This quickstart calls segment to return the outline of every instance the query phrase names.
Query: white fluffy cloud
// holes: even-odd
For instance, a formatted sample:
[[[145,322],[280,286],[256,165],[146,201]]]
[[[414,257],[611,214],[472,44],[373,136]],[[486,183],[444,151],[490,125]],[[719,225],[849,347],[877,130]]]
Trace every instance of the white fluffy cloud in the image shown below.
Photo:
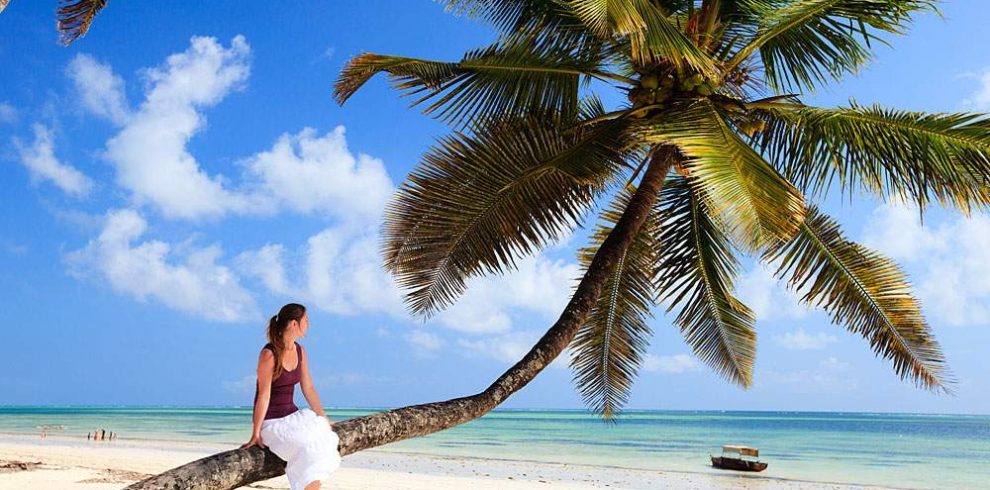
[[[214,105],[245,82],[249,73],[249,46],[241,35],[232,40],[229,48],[224,48],[215,38],[193,37],[187,51],[169,56],[163,66],[147,70],[146,75],[150,87],[141,106],[131,115],[118,121],[124,123],[119,133],[107,142],[105,157],[116,167],[118,184],[130,191],[136,203],[152,205],[168,217],[190,219],[220,216],[232,211],[246,211],[265,207],[260,202],[226,189],[223,176],[209,176],[186,148],[189,140],[206,125],[201,109]],[[108,67],[98,66],[89,77],[75,77],[82,93],[100,93],[101,85],[114,84],[106,80],[117,80]],[[117,94],[94,97],[95,112],[115,118],[118,111],[104,108],[105,99],[118,100]]]
[[[651,354],[647,354],[644,358],[642,368],[646,372],[658,372],[670,374],[679,374],[688,372],[701,370],[701,364],[692,356],[686,354],[682,354],[659,356]]]
[[[18,117],[18,112],[14,107],[7,103],[0,102],[0,123],[13,123],[17,121]]]
[[[382,161],[363,154],[355,156],[347,148],[344,126],[339,126],[322,137],[313,128],[306,128],[294,135],[283,134],[269,150],[255,155],[248,160],[247,167],[263,188],[261,192],[280,201],[286,208],[301,213],[317,213],[322,216],[331,216],[343,221],[362,223],[379,217],[394,188]]]
[[[307,294],[322,308],[328,311],[344,314],[354,314],[366,312],[383,312],[402,317],[404,313],[398,289],[383,271],[375,234],[358,232],[346,227],[327,228],[307,240],[305,265]]]
[[[468,290],[455,304],[438,315],[439,322],[450,329],[473,333],[504,333],[510,330],[513,323],[510,311],[515,310],[537,314],[539,318],[549,321],[556,320],[571,297],[575,280],[579,275],[580,269],[576,263],[560,260],[552,261],[541,255],[520,260],[516,271],[500,276],[474,278],[468,282]]]
[[[33,182],[50,181],[66,193],[76,197],[86,196],[93,186],[91,180],[75,168],[59,161],[54,154],[54,140],[52,134],[45,126],[38,124],[33,124],[34,140],[32,144],[26,145],[16,138],[12,141],[18,154],[20,162],[28,169]]]
[[[863,242],[918,272],[914,275],[916,288],[924,308],[936,321],[953,325],[990,325],[990,261],[985,259],[990,248],[990,217],[983,214],[975,214],[969,218],[951,217],[935,225],[922,225],[917,209],[905,205],[885,204],[874,211],[863,232]]]
[[[349,315],[383,313],[399,319],[408,319],[408,314],[402,303],[401,291],[381,265],[377,229],[380,218],[376,218],[372,230],[344,225],[330,227],[310,237],[296,251],[288,251],[283,244],[271,244],[240,254],[236,261],[241,272],[260,281],[269,291],[281,295],[300,298],[332,313]],[[502,276],[471,279],[467,293],[451,307],[439,313],[435,320],[442,326],[458,331],[479,334],[497,334],[511,332],[513,312],[533,313],[548,321],[555,320],[569,299],[573,281],[578,274],[578,265],[562,261],[552,261],[542,256],[520,260],[518,271]]]
[[[790,350],[814,350],[821,349],[832,343],[837,341],[836,336],[822,332],[809,334],[803,328],[799,328],[792,332],[787,332],[774,337],[775,342]]]
[[[399,291],[381,267],[375,235],[346,226],[337,226],[328,228],[312,236],[296,251],[288,252],[283,244],[269,244],[259,249],[245,252],[238,256],[236,262],[240,271],[245,275],[257,279],[272,293],[305,301],[331,313],[350,315],[373,313],[386,313],[398,318],[406,318]]]
[[[800,302],[800,296],[775,277],[768,266],[758,263],[750,270],[741,276],[736,283],[737,294],[740,300],[754,311],[758,320],[803,318],[809,311],[807,306]]]
[[[442,347],[444,343],[439,336],[435,333],[419,329],[415,329],[407,333],[404,337],[418,355],[425,357],[431,357]]]
[[[458,339],[458,345],[469,353],[507,363],[514,363],[522,358],[540,338],[541,333],[537,331],[515,331],[509,333],[474,339]],[[566,357],[563,353],[558,360]]]
[[[230,322],[246,321],[259,315],[253,298],[239,283],[237,276],[228,268],[217,263],[221,253],[219,246],[214,245],[196,249],[190,248],[181,254],[175,253],[171,245],[162,241],[152,240],[136,243],[147,230],[147,222],[134,210],[117,210],[109,213],[101,234],[84,248],[70,253],[67,257],[72,272],[78,276],[98,276],[104,278],[118,293],[144,300],[152,299],[174,309],[212,320]]]
[[[68,72],[76,85],[86,110],[121,125],[120,132],[108,141],[104,155],[116,168],[118,184],[130,192],[135,202],[152,206],[169,218],[186,219],[215,218],[230,214],[269,214],[282,209],[360,222],[379,215],[393,188],[383,163],[367,155],[353,155],[347,147],[342,125],[322,136],[309,127],[296,134],[284,134],[268,149],[244,160],[245,172],[236,183],[222,175],[211,175],[187,149],[190,139],[205,128],[206,121],[203,110],[217,104],[247,81],[250,70],[250,48],[243,36],[236,36],[226,48],[213,37],[193,37],[187,51],[169,56],[164,65],[145,71],[149,86],[144,101],[135,112],[128,109],[122,81],[110,68],[85,55],[78,55],[70,64]]]
[[[967,98],[963,102],[964,107],[968,110],[983,111],[990,109],[990,68],[986,68],[982,72],[975,76],[978,82],[978,88]]]
[[[233,215],[266,215],[281,211],[327,217],[333,222],[301,243],[280,243],[276,236],[262,247],[240,253],[233,262],[240,275],[253,278],[270,293],[304,301],[333,314],[385,314],[401,319],[409,319],[398,288],[381,266],[379,231],[383,210],[395,187],[382,161],[366,155],[353,153],[348,147],[343,126],[322,135],[310,127],[280,136],[271,147],[240,160],[243,173],[233,180],[209,173],[186,148],[191,138],[205,128],[204,111],[244,84],[249,74],[250,47],[240,35],[226,47],[213,38],[193,37],[188,50],[168,57],[163,65],[146,71],[147,87],[143,103],[129,110],[121,81],[109,67],[85,56],[76,57],[69,69],[86,109],[121,126],[119,132],[107,142],[104,157],[115,166],[118,184],[131,194],[133,203],[149,205],[166,218],[192,220]],[[512,330],[513,314],[532,313],[553,321],[568,301],[578,265],[541,257],[520,260],[519,271],[500,277],[473,279],[466,295],[454,307],[437,315],[437,323],[451,329],[479,334],[517,335]],[[170,299],[165,291],[154,292],[164,302],[189,312],[198,309],[184,300]],[[165,264],[161,256],[149,256],[153,266]],[[124,240],[123,250],[141,249]]]
[[[271,150],[257,154],[247,160],[247,168],[263,188],[286,207],[300,213],[318,211],[322,215],[334,215],[337,223],[310,237],[304,245],[293,251],[280,244],[272,244],[240,255],[238,263],[245,274],[258,279],[272,292],[304,299],[327,311],[339,314],[385,313],[400,319],[408,318],[398,287],[382,268],[378,233],[384,207],[395,187],[381,161],[364,155],[355,155],[347,148],[343,127],[321,136],[308,128],[295,135],[283,135]],[[470,281],[467,293],[453,306],[437,315],[440,324],[451,329],[475,333],[505,333],[511,330],[513,311],[534,312],[550,320],[560,313],[570,296],[570,285],[579,272],[576,264],[550,260],[540,256],[521,260],[517,271],[502,276],[477,278]]]
[[[114,74],[110,66],[99,62],[89,55],[79,53],[70,63],[67,70],[68,75],[73,81],[79,93],[83,107],[96,115],[118,124],[124,124],[129,117],[130,113],[124,92],[124,82],[120,77]]]
[[[239,255],[235,261],[239,269],[246,275],[257,279],[271,292],[282,295],[293,295],[297,293],[287,277],[284,262],[285,247],[280,244],[268,244],[257,250],[245,252]]]

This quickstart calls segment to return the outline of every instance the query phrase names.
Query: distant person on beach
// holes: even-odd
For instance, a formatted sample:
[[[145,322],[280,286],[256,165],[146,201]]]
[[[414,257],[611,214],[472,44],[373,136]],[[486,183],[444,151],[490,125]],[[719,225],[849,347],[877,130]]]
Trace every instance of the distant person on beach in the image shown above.
[[[320,480],[339,468],[338,436],[332,429],[332,424],[324,412],[310,375],[306,353],[296,339],[303,338],[309,327],[306,308],[299,304],[291,303],[282,307],[276,316],[271,317],[267,331],[268,343],[261,349],[257,369],[257,383],[254,404],[252,437],[240,448],[248,448],[255,445],[270,448],[273,453],[287,463],[285,472],[292,490],[318,490],[322,484]],[[293,400],[295,383],[299,383],[310,408],[298,409]]]

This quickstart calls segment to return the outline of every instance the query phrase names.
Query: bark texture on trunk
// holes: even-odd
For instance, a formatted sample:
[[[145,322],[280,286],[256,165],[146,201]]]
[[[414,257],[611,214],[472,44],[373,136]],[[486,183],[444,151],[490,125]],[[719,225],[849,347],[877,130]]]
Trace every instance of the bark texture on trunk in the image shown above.
[[[476,419],[493,409],[533,379],[569,345],[595,304],[607,279],[645,221],[657,199],[661,187],[677,156],[676,150],[661,147],[654,154],[630,203],[608,237],[604,241],[560,317],[527,354],[482,392],[469,396],[443,401],[404,407],[333,423],[340,440],[339,451],[342,456],[380,445],[437,432]],[[255,448],[237,449],[212,455],[133,484],[128,489],[164,489],[227,490],[283,474],[285,463],[267,449]]]

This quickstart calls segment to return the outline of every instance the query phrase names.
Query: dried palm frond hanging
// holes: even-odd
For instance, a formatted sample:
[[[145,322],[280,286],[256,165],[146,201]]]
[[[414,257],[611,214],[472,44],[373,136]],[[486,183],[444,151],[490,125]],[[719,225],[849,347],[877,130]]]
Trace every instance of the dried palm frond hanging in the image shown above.
[[[59,6],[56,11],[57,21],[57,28],[60,34],[60,43],[67,46],[87,33],[96,15],[105,8],[109,0],[59,0]],[[0,0],[0,13],[9,5],[10,0]]]
[[[89,29],[95,17],[107,4],[109,0],[61,0],[57,13],[57,26],[60,33],[60,42],[67,46],[80,37],[84,36]]]

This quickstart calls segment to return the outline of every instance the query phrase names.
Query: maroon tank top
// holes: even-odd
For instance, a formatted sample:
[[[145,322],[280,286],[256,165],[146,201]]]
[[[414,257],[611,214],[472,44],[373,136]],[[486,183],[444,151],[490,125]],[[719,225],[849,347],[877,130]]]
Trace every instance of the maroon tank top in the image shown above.
[[[294,342],[297,352],[297,364],[294,370],[290,371],[283,369],[283,373],[276,379],[272,379],[270,402],[264,419],[281,418],[299,410],[294,403],[294,385],[300,382],[301,378],[301,346],[296,342]],[[273,346],[269,343],[263,347],[274,351]],[[255,403],[257,402],[258,395],[258,391],[256,386]]]

